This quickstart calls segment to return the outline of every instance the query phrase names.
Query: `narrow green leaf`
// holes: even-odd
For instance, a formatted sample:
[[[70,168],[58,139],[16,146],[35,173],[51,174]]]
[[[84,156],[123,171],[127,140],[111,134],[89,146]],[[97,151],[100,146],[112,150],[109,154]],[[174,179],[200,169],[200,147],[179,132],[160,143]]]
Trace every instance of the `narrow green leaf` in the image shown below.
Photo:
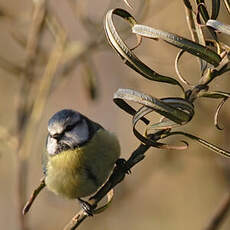
[[[148,38],[153,39],[160,38],[172,45],[184,50],[196,56],[197,56],[211,64],[217,67],[221,60],[221,57],[216,53],[210,49],[206,47],[187,39],[175,34],[159,30],[148,26],[135,24],[132,28],[133,33],[135,33]]]
[[[202,0],[197,0],[196,3],[197,1],[198,10],[200,13],[205,22],[210,19],[210,17],[206,8],[205,2]]]
[[[220,9],[220,0],[212,0],[212,10],[211,19],[216,19],[218,17]]]
[[[136,128],[137,123],[141,120],[147,125],[148,125],[150,121],[144,117],[148,114],[154,111],[162,115],[169,120],[174,122],[172,124],[174,127],[176,124],[182,125],[186,123],[192,119],[194,112],[193,105],[182,98],[166,98],[158,99],[146,94],[141,93],[130,89],[119,89],[114,95],[114,101],[119,107],[133,116],[133,121],[132,119],[133,127],[133,132],[136,137],[142,142],[151,146],[159,148],[170,149],[185,149],[185,146],[169,146],[169,145],[157,142],[161,137],[162,134],[168,131],[171,127],[165,127],[163,128],[163,124],[161,125],[161,129],[164,129],[155,133],[151,133],[147,136],[140,133]],[[143,105],[138,111],[134,109],[125,102],[125,100]],[[165,125],[169,126],[169,122],[166,122]]]
[[[174,128],[179,126],[181,125],[179,125],[173,121],[166,119],[162,119],[162,121],[157,123],[151,124],[150,123],[146,129],[146,134],[149,135],[156,131],[156,130],[169,129]]]
[[[182,104],[182,100],[186,101],[183,99],[181,99],[181,103],[178,103],[179,99],[180,101],[179,97],[177,102],[175,98],[158,99],[149,95],[133,90],[129,89],[119,89],[114,95],[114,101],[116,104],[118,98],[123,100],[127,100],[133,102],[146,106],[150,108],[156,112],[162,115],[179,124],[183,124],[191,120],[193,114],[187,111],[192,108],[190,106],[186,105],[186,103]],[[172,106],[172,103],[176,103],[177,107]],[[185,110],[187,110],[183,112],[182,108]],[[168,102],[171,101],[171,104]],[[181,104],[181,108],[179,107]]]
[[[210,98],[217,99],[223,98],[230,97],[230,93],[226,92],[218,91],[201,91],[200,93],[199,91],[198,97],[206,97]]]
[[[178,131],[176,132],[171,132],[165,135],[165,137],[166,137],[174,135],[182,135],[187,137],[191,139],[196,141],[202,145],[206,148],[213,151],[222,156],[229,158],[230,156],[230,152],[223,149],[200,138],[188,133]]]
[[[151,137],[151,138],[146,137],[146,135],[142,135],[137,129],[136,126],[139,120],[143,120],[144,116],[153,111],[153,110],[145,106],[142,106],[133,117],[132,124],[133,128],[133,132],[137,139],[144,143],[153,147],[159,148],[163,146],[165,144],[159,143],[157,142],[158,138],[154,135],[157,133],[154,133]]]
[[[189,0],[183,0],[185,6],[190,10],[192,10],[192,6]]]
[[[202,18],[203,18],[205,23],[210,19],[210,17],[207,10],[205,3],[203,0],[199,0],[196,2],[201,2],[198,5],[198,10],[197,19],[201,25],[201,23],[199,19],[199,15],[201,14]],[[212,28],[208,28],[208,29],[210,33],[214,39],[215,40],[217,40],[217,36],[215,32]]]
[[[160,131],[153,130],[156,132],[148,133],[147,131],[149,127],[147,127],[144,135],[143,135],[137,130],[136,126],[139,120],[140,120],[145,117],[144,116],[153,111],[152,109],[145,106],[142,106],[137,112],[133,118],[133,132],[134,134],[141,142],[156,148],[172,150],[182,150],[186,149],[188,145],[185,142],[185,145],[181,146],[173,146],[163,143],[158,142],[159,138],[160,140],[163,134],[163,136],[170,131],[170,128],[169,128],[164,127],[163,129],[162,127]],[[176,124],[175,121],[174,124]]]
[[[192,9],[186,8],[185,10],[186,14],[186,18],[190,33],[193,41],[200,44],[204,46],[206,45],[205,43],[205,39],[201,27],[198,23],[196,17],[196,15]],[[198,58],[200,63],[201,71],[202,76],[207,67],[207,62],[204,60],[200,58]]]
[[[228,0],[224,0],[225,6],[229,14],[230,14],[230,1]]]
[[[228,35],[230,35],[230,25],[225,24],[219,21],[210,19],[210,20],[207,21],[206,25],[211,27],[220,32],[224,33]]]
[[[108,40],[110,44],[124,61],[125,61],[125,65],[126,64],[134,70],[139,73],[146,78],[150,80],[167,83],[180,86],[180,87],[184,92],[184,90],[180,83],[176,80],[170,77],[164,76],[159,74],[150,68],[146,65],[139,59],[136,56],[128,47],[118,34],[113,23],[113,15],[117,15],[128,21],[131,26],[133,26],[137,23],[134,17],[126,11],[122,9],[114,9],[109,11],[106,15],[105,22],[105,30],[107,37]]]
[[[123,110],[129,114],[133,116],[135,115],[137,111],[127,103],[125,102],[126,98],[126,92],[125,94],[126,89],[118,89],[117,92],[114,93],[113,100],[116,105],[117,105]],[[140,119],[146,124],[150,123],[149,122],[149,120],[143,117],[143,118]]]

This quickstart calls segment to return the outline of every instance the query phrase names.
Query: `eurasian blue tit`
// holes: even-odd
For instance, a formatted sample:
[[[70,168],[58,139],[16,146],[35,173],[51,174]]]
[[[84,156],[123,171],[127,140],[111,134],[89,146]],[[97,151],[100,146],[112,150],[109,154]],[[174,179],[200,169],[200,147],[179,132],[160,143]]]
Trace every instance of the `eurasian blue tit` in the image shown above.
[[[96,192],[106,181],[120,155],[120,146],[117,137],[113,134],[105,129],[100,125],[94,122],[78,112],[73,110],[66,109],[58,112],[52,116],[48,123],[48,134],[46,146],[47,151],[43,155],[43,169],[45,176],[45,183],[48,189],[53,192],[64,197],[72,199],[79,199],[90,195]]]

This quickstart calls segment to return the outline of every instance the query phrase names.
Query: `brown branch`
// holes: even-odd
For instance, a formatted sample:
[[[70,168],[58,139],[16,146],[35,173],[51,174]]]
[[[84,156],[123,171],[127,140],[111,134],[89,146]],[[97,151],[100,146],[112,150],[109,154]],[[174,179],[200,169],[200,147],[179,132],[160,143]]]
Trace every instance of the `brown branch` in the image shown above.
[[[31,195],[30,199],[29,199],[24,207],[22,212],[24,216],[28,211],[29,211],[31,206],[38,195],[42,189],[46,186],[45,181],[45,177],[41,179],[41,182],[39,186],[35,189]]]
[[[88,202],[93,208],[94,209],[96,208],[99,201],[113,188],[122,181],[124,180],[126,174],[130,171],[132,167],[142,160],[144,159],[144,154],[150,147],[150,146],[142,144],[140,144],[137,149],[133,152],[129,159],[126,161],[124,165],[121,165],[117,164],[113,171],[113,172],[108,180],[100,190],[93,196],[88,200]],[[80,210],[71,220],[64,228],[64,230],[73,230],[77,228],[88,216],[89,215],[82,210]]]
[[[33,135],[40,119],[45,106],[46,101],[48,97],[50,90],[52,81],[58,68],[58,65],[62,57],[65,44],[66,40],[66,36],[65,32],[61,31],[60,34],[57,34],[56,42],[52,51],[50,55],[49,60],[46,67],[43,75],[40,81],[39,90],[34,100],[30,115],[27,121],[25,128],[25,134],[23,138],[21,147],[18,153],[19,158],[18,173],[18,179],[20,210],[20,215],[22,223],[24,220],[23,216],[21,215],[21,211],[25,202],[24,194],[26,186],[25,185],[26,181],[27,169],[27,159],[31,152],[32,148],[32,143],[31,138]],[[23,226],[22,229],[26,229]]]
[[[217,209],[213,215],[210,219],[207,225],[204,229],[205,230],[215,230],[219,229],[219,228],[225,219],[230,208],[230,192],[227,192],[224,197],[221,201],[217,208]]]
[[[34,69],[34,62],[36,55],[38,43],[46,9],[45,4],[45,0],[39,0],[34,5],[33,16],[28,37],[26,48],[26,58],[24,66],[24,70],[21,74],[21,81],[20,96],[18,106],[17,137],[18,135],[17,158],[18,156],[17,173],[17,213],[19,221],[19,229],[23,230],[28,228],[27,223],[21,213],[21,211],[25,201],[26,186],[27,178],[27,174],[28,164],[27,159],[23,158],[24,149],[24,145],[25,141],[29,141],[25,137],[27,126],[27,120],[29,116],[30,112],[31,104],[31,99],[30,95],[32,78]]]
[[[37,35],[39,35],[45,18],[46,10],[45,3],[46,5],[46,0],[40,0],[38,1],[34,1],[35,5],[34,6],[34,11],[33,15],[31,28],[29,33],[27,45],[26,50],[26,67],[28,67],[33,63],[35,58],[36,58],[36,54],[38,43],[40,36]]]

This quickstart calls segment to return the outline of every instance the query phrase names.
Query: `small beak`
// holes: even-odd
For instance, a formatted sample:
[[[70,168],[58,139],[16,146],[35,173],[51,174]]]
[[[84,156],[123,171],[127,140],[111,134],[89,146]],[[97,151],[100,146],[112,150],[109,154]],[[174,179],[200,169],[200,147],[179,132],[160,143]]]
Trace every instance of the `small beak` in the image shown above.
[[[60,140],[63,136],[63,134],[61,132],[60,134],[56,133],[56,134],[50,136],[53,138],[57,140],[58,143]]]

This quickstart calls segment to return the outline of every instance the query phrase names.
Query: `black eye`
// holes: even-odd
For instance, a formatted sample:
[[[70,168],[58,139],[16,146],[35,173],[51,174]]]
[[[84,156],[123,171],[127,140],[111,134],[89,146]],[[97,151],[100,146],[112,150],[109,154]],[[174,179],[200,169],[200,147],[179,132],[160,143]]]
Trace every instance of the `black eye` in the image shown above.
[[[51,137],[57,140],[58,141],[62,138],[63,134],[62,133],[60,134],[57,133],[51,136]]]
[[[72,130],[75,126],[77,124],[74,124],[66,126],[65,131],[67,131],[67,132]]]

